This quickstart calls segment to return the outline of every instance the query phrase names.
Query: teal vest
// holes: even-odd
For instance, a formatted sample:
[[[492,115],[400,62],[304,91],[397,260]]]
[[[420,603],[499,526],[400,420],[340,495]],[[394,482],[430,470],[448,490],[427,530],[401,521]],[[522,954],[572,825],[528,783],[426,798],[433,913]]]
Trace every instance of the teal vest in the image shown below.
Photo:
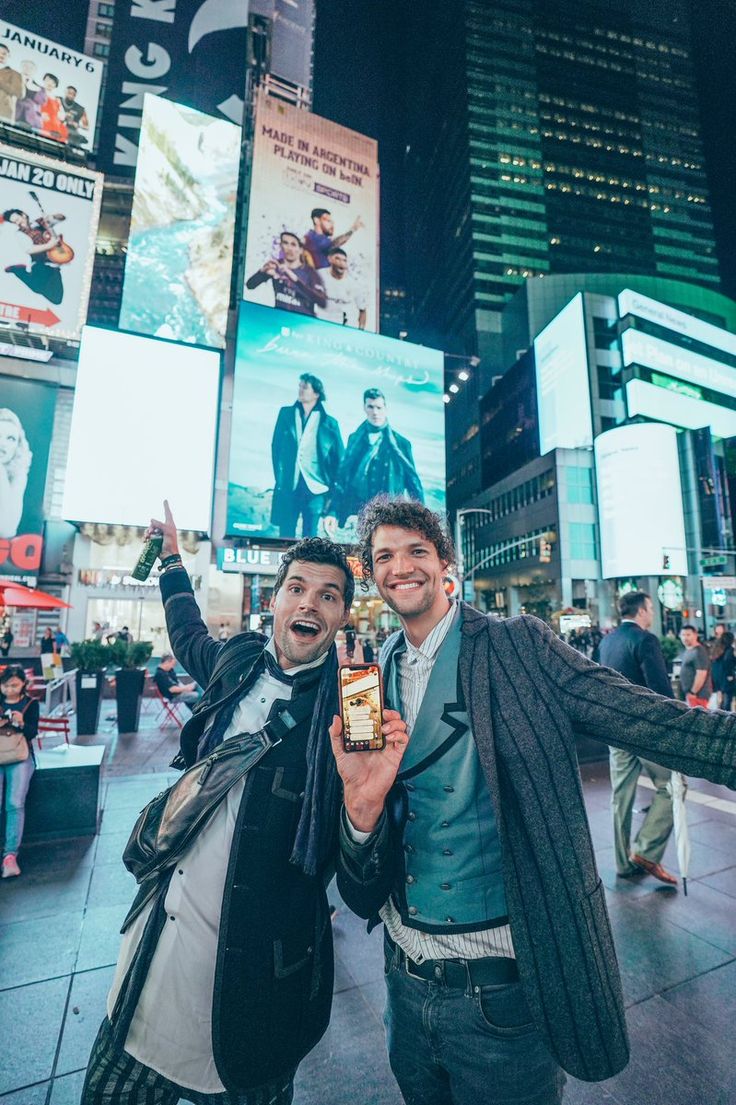
[[[507,910],[502,875],[501,850],[495,816],[460,689],[458,663],[461,638],[461,618],[458,614],[439,650],[398,778],[405,791],[403,842],[404,868],[393,895],[405,925],[427,932],[467,932],[506,922]],[[389,703],[400,704],[397,658],[406,647],[402,634],[397,645],[389,651],[385,676]]]

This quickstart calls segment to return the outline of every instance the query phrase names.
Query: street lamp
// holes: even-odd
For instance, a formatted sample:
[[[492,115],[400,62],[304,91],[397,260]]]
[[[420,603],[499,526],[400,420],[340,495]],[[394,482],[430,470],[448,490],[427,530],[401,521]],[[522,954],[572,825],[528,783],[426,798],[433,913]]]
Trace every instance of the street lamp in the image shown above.
[[[492,511],[485,508],[464,508],[456,511],[455,526],[456,568],[458,577],[462,585],[464,578],[464,558],[462,544],[462,522],[465,516],[469,514],[483,514],[493,517]]]

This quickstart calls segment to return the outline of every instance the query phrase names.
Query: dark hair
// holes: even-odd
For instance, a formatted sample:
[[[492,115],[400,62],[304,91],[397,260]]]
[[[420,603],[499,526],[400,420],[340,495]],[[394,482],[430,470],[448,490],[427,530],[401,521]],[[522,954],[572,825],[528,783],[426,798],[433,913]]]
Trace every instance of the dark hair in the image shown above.
[[[724,631],[724,633],[717,639],[713,645],[711,655],[712,660],[718,659],[733,647],[734,639],[734,634],[729,631]]]
[[[175,658],[171,652],[166,652],[162,654],[160,660],[160,664],[167,662]]]
[[[314,208],[311,212],[311,216],[310,216],[312,220],[322,217],[324,215],[330,215],[330,210],[323,208]]]
[[[690,624],[686,624],[681,627],[681,632],[688,630],[692,631],[698,634],[698,629],[694,625]]]
[[[3,221],[9,222],[12,216],[15,215],[27,216],[25,212],[20,209],[16,208],[12,208],[7,210],[3,212]]]
[[[25,687],[28,681],[26,673],[21,665],[16,665],[10,664],[0,674],[0,685],[4,685],[12,679],[16,678],[21,679]]]
[[[279,592],[286,579],[290,565],[297,561],[310,563],[331,565],[342,570],[345,576],[344,606],[349,609],[353,600],[355,588],[354,576],[344,550],[340,545],[325,539],[316,537],[304,538],[288,548],[279,565],[273,588],[274,596]]]
[[[385,394],[377,387],[373,387],[365,390],[363,394],[363,401],[364,405],[369,399],[382,399],[386,402]]]
[[[49,78],[53,80],[57,88],[59,83],[57,76],[49,72],[44,74],[43,79]]]
[[[358,552],[363,572],[362,588],[367,591],[373,578],[372,541],[376,529],[381,526],[395,526],[418,533],[433,545],[440,559],[449,563],[454,560],[454,545],[441,516],[418,502],[382,495],[374,498],[364,506],[360,513],[357,524],[359,548]]]
[[[70,84],[67,87],[67,91],[72,89],[75,93],[79,90],[74,86]]]
[[[618,606],[619,613],[622,618],[630,618],[635,617],[638,612],[645,608],[646,603],[650,598],[649,594],[640,590],[628,592],[619,599]]]
[[[292,231],[288,230],[283,230],[279,236],[281,242],[285,236],[291,237],[296,240],[300,247],[302,247],[302,242],[300,236],[296,233]]]
[[[304,373],[299,376],[299,382],[308,384],[318,395],[321,402],[326,402],[326,394],[323,383],[319,378],[312,374],[308,373]]]
[[[338,246],[332,246],[327,252],[327,257],[339,254],[347,258],[347,253],[342,247]]]

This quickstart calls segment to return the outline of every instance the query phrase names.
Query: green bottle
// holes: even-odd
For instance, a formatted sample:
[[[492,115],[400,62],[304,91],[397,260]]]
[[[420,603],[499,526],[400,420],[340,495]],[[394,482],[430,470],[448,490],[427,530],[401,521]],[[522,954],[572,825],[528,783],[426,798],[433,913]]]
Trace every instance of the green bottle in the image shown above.
[[[131,573],[131,577],[139,581],[145,581],[148,577],[157,560],[161,553],[163,544],[163,533],[155,529],[146,543],[136,564]]]

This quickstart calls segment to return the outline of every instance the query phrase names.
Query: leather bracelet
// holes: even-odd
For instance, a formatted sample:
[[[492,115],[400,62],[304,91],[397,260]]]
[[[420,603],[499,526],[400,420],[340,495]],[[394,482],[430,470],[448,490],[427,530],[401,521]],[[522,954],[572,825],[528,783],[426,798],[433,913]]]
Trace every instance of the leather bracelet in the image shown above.
[[[175,563],[182,564],[181,555],[177,553],[178,554],[171,554],[165,557],[160,560],[160,568],[163,570]]]

